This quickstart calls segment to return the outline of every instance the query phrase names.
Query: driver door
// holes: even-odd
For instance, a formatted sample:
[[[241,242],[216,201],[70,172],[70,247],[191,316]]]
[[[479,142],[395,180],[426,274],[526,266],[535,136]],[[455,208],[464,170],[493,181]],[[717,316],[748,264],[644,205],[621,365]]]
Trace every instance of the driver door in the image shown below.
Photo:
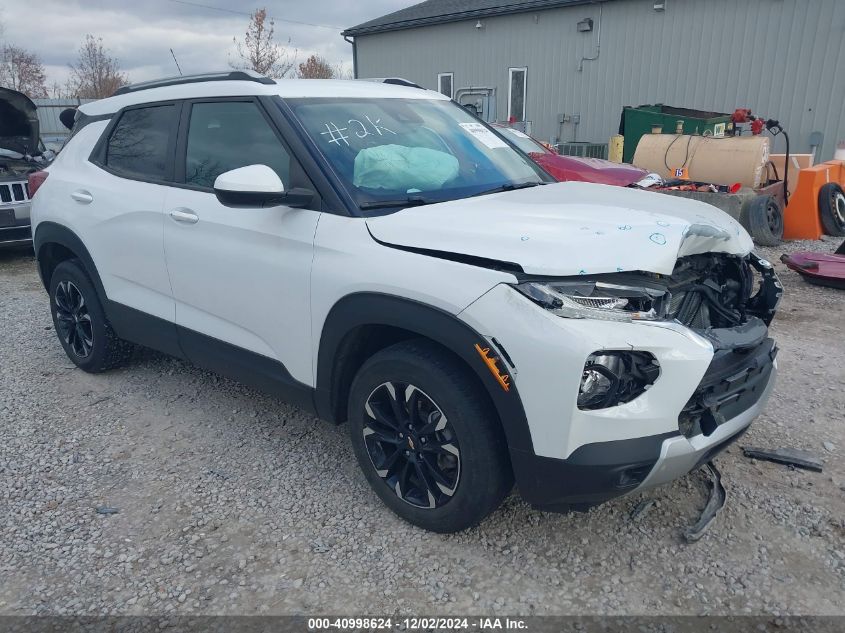
[[[249,98],[190,102],[184,107],[177,157],[177,185],[169,188],[165,202],[164,237],[167,267],[175,302],[175,318],[182,350],[192,362],[276,392],[279,383],[312,385],[309,277],[315,231],[320,213],[315,210],[282,206],[263,208],[236,208],[224,206],[213,193],[213,182],[222,172],[253,164],[266,164],[278,174],[286,189],[297,186],[315,187],[302,181],[305,177],[258,102]],[[314,209],[320,208],[316,193]]]

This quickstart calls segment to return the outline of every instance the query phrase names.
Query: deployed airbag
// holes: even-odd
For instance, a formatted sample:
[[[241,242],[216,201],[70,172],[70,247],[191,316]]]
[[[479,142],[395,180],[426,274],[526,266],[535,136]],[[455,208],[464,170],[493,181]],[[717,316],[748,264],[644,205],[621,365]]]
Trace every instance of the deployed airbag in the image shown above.
[[[458,175],[459,165],[458,160],[449,153],[426,148],[389,144],[362,149],[357,155],[354,162],[353,185],[361,188],[408,192],[412,190],[427,191],[440,189],[444,184]]]

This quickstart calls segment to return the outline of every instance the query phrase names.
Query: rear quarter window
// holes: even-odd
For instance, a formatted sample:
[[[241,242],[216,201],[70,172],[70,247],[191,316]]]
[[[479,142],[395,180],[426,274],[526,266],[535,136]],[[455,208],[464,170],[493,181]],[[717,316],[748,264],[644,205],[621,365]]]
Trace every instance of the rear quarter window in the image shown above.
[[[131,109],[124,112],[111,132],[106,146],[105,165],[114,172],[135,178],[164,181],[172,179],[171,169],[172,159],[172,138],[176,116],[176,107],[172,104]]]

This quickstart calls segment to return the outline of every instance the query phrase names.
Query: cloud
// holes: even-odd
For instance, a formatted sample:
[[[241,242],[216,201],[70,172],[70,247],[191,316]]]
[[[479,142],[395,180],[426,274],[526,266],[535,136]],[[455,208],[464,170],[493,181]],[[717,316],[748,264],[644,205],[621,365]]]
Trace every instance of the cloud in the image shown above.
[[[174,51],[184,74],[228,69],[230,60],[235,60],[233,37],[242,38],[249,18],[236,12],[249,13],[252,9],[264,6],[275,19],[276,40],[283,44],[290,40],[291,53],[296,49],[300,62],[312,53],[320,54],[332,63],[351,67],[351,46],[340,37],[340,30],[296,23],[323,24],[346,28],[410,5],[411,0],[372,0],[362,3],[327,0],[310,0],[306,3],[277,0],[259,1],[255,8],[233,0],[185,0],[224,9],[215,10],[168,0],[39,0],[35,9],[32,3],[16,2],[6,4],[0,14],[5,40],[38,53],[45,66],[49,82],[64,82],[69,73],[68,64],[75,60],[79,45],[88,33],[100,37],[133,82],[178,74],[169,49]],[[33,11],[37,12],[38,19],[33,19]]]

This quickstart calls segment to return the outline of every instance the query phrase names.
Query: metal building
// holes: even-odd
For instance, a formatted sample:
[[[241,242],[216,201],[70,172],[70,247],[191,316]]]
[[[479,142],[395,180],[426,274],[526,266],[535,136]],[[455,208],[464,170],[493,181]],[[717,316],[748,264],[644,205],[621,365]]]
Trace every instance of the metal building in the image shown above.
[[[32,100],[37,108],[37,115],[39,120],[40,136],[46,147],[58,150],[69,136],[70,132],[59,120],[60,113],[67,108],[76,108],[85,103],[93,101],[93,99],[63,98],[37,98]]]
[[[810,152],[811,142],[818,143],[817,160],[831,159],[838,140],[845,139],[845,0],[579,0],[430,0],[345,30],[342,35],[352,43],[356,77],[402,77],[453,96],[459,102],[477,107],[483,119],[523,121],[540,140],[605,142],[618,131],[622,106],[661,103],[673,106],[723,112],[746,106],[762,116],[779,119],[790,134],[793,152]],[[776,140],[775,151],[783,151],[782,140]]]

